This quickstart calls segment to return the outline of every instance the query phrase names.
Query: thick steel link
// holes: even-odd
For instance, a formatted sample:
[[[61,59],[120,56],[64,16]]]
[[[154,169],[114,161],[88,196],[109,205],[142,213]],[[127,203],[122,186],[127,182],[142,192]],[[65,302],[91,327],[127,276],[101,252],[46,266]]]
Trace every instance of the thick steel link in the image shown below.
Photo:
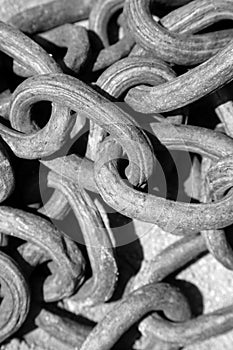
[[[125,4],[125,13],[131,34],[139,44],[148,50],[153,52],[160,58],[169,62],[181,65],[192,65],[200,63],[211,57],[220,47],[216,47],[217,42],[199,35],[192,36],[179,34],[167,30],[158,23],[155,22],[150,14],[150,6],[151,0],[143,0],[139,2],[136,0],[128,0]],[[204,15],[210,12],[212,16],[207,16],[207,23],[204,24],[207,25],[209,20],[211,25],[216,20],[223,19],[233,19],[232,2],[228,0],[224,1],[210,1],[206,0],[200,10]],[[194,7],[200,7],[195,2]]]
[[[90,14],[90,28],[98,34],[105,46],[107,46],[108,42],[106,30],[106,26],[110,16],[114,10],[119,8],[124,5],[122,0],[106,0],[97,2]],[[127,35],[115,44],[101,51],[93,69],[95,70],[99,70],[107,67],[128,54],[133,45],[134,41],[131,36]],[[173,16],[173,12],[164,17],[164,21],[168,24],[167,29],[169,30],[173,30],[173,22],[176,21],[176,28],[183,25],[184,17],[187,18],[187,25],[192,27],[193,23],[194,27],[197,15],[199,14],[193,13],[192,6],[185,8],[184,10],[183,7],[178,9]],[[222,48],[231,40],[232,30],[226,30],[213,33],[215,32],[202,35],[205,41],[215,43],[212,53],[217,52],[218,48]],[[209,13],[214,17],[216,22],[220,18],[227,16],[224,10],[216,13],[215,8]],[[208,9],[205,2],[205,6],[201,5],[198,3],[195,8],[201,7],[201,13],[203,17]],[[202,27],[197,22],[196,30],[201,30]],[[190,13],[195,15],[192,18],[192,24],[190,22]],[[169,27],[170,21],[171,17],[171,28]],[[163,23],[163,19],[161,19],[161,23]]]
[[[204,238],[209,251],[215,258],[218,261],[225,267],[228,269],[233,270],[233,253],[231,245],[229,243],[224,230],[218,230],[218,232],[211,230],[202,231],[202,235]],[[212,178],[210,177],[213,176],[213,170],[216,169],[216,173],[219,174],[219,179],[216,192],[213,190],[214,184],[212,184],[212,193],[209,193],[210,190],[208,181],[203,182],[203,190],[204,200],[210,200],[217,195],[220,186],[220,191],[222,191],[221,187],[223,186],[224,181],[223,177],[223,173],[219,170],[223,167],[227,174],[229,170],[225,165],[225,159],[227,164],[229,163],[231,169],[231,157],[224,157],[222,163],[222,159],[208,171],[208,178]],[[219,104],[215,109],[216,113],[223,124],[226,134],[231,137],[233,136],[232,119],[232,114],[233,110],[232,105],[232,101],[228,101],[222,104],[220,104],[224,94],[220,91],[215,94],[218,98]],[[206,166],[210,167],[211,165],[210,161],[205,161],[202,167],[203,175],[204,179],[206,171],[207,173]],[[225,186],[230,186],[230,177],[228,180],[226,175]]]
[[[157,59],[153,57],[144,57],[137,56],[133,57],[128,57],[121,60],[117,62],[107,69],[104,72],[98,79],[96,84],[110,95],[116,97],[116,98],[133,86],[144,84],[155,85],[160,84],[164,82],[172,80],[177,77],[175,73],[170,66],[161,60]],[[147,91],[144,86],[144,88],[146,93]]]
[[[67,2],[56,0],[6,2],[2,0],[0,18],[9,24],[0,22],[0,50],[14,60],[1,55],[0,67],[3,77],[0,95],[0,113],[3,118],[0,125],[0,202],[4,202],[0,209],[0,268],[1,296],[0,345],[22,327],[22,332],[15,334],[18,348],[22,340],[32,347],[64,349],[91,349],[129,348],[124,345],[128,330],[133,333],[137,328],[142,335],[132,347],[142,350],[161,349],[176,350],[232,330],[233,310],[232,305],[200,316],[190,319],[190,307],[180,291],[166,283],[182,269],[208,251],[227,269],[233,268],[232,248],[227,233],[233,223],[233,191],[232,187],[233,161],[231,85],[219,89],[232,81],[233,29],[228,29],[233,18],[233,0],[172,0],[119,0]],[[155,224],[168,232],[184,236],[147,261],[147,249],[153,249],[153,243],[140,238],[130,246],[118,247],[119,225],[129,225],[124,232],[137,234],[137,223],[133,218]],[[192,157],[203,158],[197,167],[192,166],[188,180],[183,184],[186,196],[192,196],[192,180],[195,188],[194,200],[185,196],[186,203],[179,201],[184,173],[175,168],[177,157],[190,158],[191,165]],[[167,198],[158,197],[154,182],[159,182],[159,169],[153,164],[167,152],[167,148],[171,153],[165,165],[165,178],[168,182]],[[69,217],[77,220],[77,233],[87,246],[81,248],[55,226],[70,224]],[[123,13],[118,17],[119,39],[114,45],[108,26],[111,17],[123,8]],[[196,110],[204,119],[203,106],[210,111],[205,120],[195,119],[194,124],[205,125],[211,129],[179,124],[183,122],[191,124]],[[45,110],[48,121],[42,129],[35,122]],[[177,198],[170,201],[171,187],[177,181]],[[88,19],[92,33],[83,28],[87,23],[73,23],[84,18]],[[223,124],[215,129],[214,110]],[[48,104],[43,108],[43,100],[51,103],[51,117],[47,116]],[[193,105],[189,105],[213,92],[211,96]],[[46,276],[34,275],[42,269]],[[201,64],[187,71],[187,66]],[[86,326],[90,319],[96,326]],[[51,52],[46,53],[38,43]],[[32,285],[32,303],[29,291]],[[100,195],[104,202],[96,200]],[[23,35],[22,30],[31,36]]]
[[[165,341],[179,347],[183,347],[192,344],[196,343],[201,342],[212,337],[215,337],[232,329],[233,309],[231,305],[227,308],[220,309],[208,314],[200,316],[191,320],[184,322],[174,324],[174,323],[157,319],[155,320],[151,316],[144,320],[143,321],[143,328],[146,328],[147,332],[152,333],[155,337]]]
[[[115,98],[117,98],[130,88],[140,84],[146,84],[157,85],[175,78],[176,76],[175,72],[163,61],[150,57],[144,57],[134,56],[132,57],[128,57],[117,62],[104,71],[100,76],[96,83],[102,90]],[[98,146],[104,139],[107,134],[101,127],[92,122],[90,124],[90,130],[88,142],[88,148],[87,153],[90,158],[94,160],[95,158],[95,154],[98,150]],[[145,86],[139,86],[145,92],[149,91]]]
[[[63,133],[71,128],[72,124],[70,120],[70,111],[59,103],[52,106],[52,114],[50,119],[53,126],[51,129],[51,124],[45,128],[30,135],[31,132],[35,131],[35,126],[33,127],[29,117],[22,120],[10,117],[12,125],[15,129],[30,134],[25,135],[9,128],[2,124],[0,124],[0,134],[2,137],[15,153],[21,157],[32,158],[38,158],[55,152],[65,141]],[[35,74],[58,73],[61,71],[53,59],[38,45],[18,30],[10,26],[0,22],[0,50],[17,60]],[[53,139],[54,122],[56,115],[58,119],[56,123],[60,131],[60,135],[58,132]]]
[[[72,182],[50,171],[48,178],[48,185],[53,187],[62,192],[68,201],[80,225],[88,254],[92,270],[92,276],[72,298],[80,307],[85,306],[90,306],[108,301],[112,295],[114,291],[117,278],[117,268],[110,239],[99,212],[93,201],[91,199],[87,192]]]
[[[131,179],[134,184],[142,184],[151,174],[153,166],[153,159],[152,150],[149,142],[145,135],[131,118],[117,106],[96,92],[87,85],[75,78],[62,74],[53,74],[29,78],[16,89],[13,95],[13,100],[10,113],[10,119],[20,122],[24,121],[30,110],[32,104],[42,100],[59,101],[63,100],[67,107],[76,111],[80,114],[93,120],[101,126],[115,138],[122,146],[127,153],[130,161],[131,170],[130,175]],[[25,149],[21,141],[20,143],[11,141],[11,145],[16,153],[21,156],[30,157],[31,149]],[[59,126],[55,129],[56,122],[50,119],[43,130],[49,129],[53,127],[53,135],[49,135],[55,137],[60,134]],[[68,129],[63,136],[67,135]],[[92,114],[93,110],[95,110],[95,114]]]
[[[231,65],[232,67],[232,58],[233,44],[231,41],[224,49],[220,51],[214,56],[205,62],[178,77],[172,81],[162,84],[157,87],[152,87],[147,94],[139,90],[135,91],[129,91],[126,101],[130,101],[130,105],[135,107],[136,110],[143,112],[145,104],[147,107],[147,112],[152,113],[167,112],[187,105],[210,93],[228,83],[233,79]]]
[[[232,211],[232,191],[222,199],[210,204],[197,204],[176,202],[137,191],[128,186],[120,177],[117,168],[117,164],[113,160],[118,159],[121,155],[121,150],[114,145],[112,140],[107,140],[102,143],[99,150],[97,162],[95,164],[95,180],[99,191],[104,200],[112,207],[123,214],[144,221],[154,223],[167,231],[177,234],[189,234],[198,232],[204,229],[215,229],[225,227],[229,225],[233,222]],[[231,139],[219,133],[202,128],[183,126],[174,126],[168,123],[153,123],[151,127],[159,141],[170,149],[183,150],[195,152],[215,160],[232,153]],[[214,146],[218,143],[218,149]]]
[[[202,21],[197,21],[199,15],[202,20],[206,10],[208,14],[208,11],[211,18],[216,16],[212,2],[210,6],[214,10],[209,12],[209,8],[205,2],[201,2],[200,7],[198,1],[194,1],[186,6],[174,11],[174,18],[171,12],[167,17],[164,18],[165,23],[172,26],[168,29],[184,32],[186,36],[186,34],[190,32],[194,32],[198,30],[203,25]],[[205,73],[202,71],[203,65],[193,70],[194,75],[190,74],[185,74],[180,77],[180,87],[176,86],[175,89],[178,88],[183,96],[182,87],[186,79],[183,80],[183,78],[187,78],[187,85],[185,86],[186,92],[184,93],[186,97],[186,101],[189,103],[201,97],[208,92],[211,84],[207,87],[202,86],[198,86],[198,81],[203,79],[203,74],[209,75],[210,71],[206,70]],[[174,109],[180,107],[185,104],[180,105],[177,96],[173,95],[174,101],[177,105],[170,109],[170,107],[167,109],[161,109],[161,103],[157,104],[157,98],[154,94],[152,99],[151,99],[149,104],[149,96],[157,89],[153,87],[147,95],[143,97],[143,93],[139,91],[134,91],[134,89],[130,92],[127,101],[133,100],[131,101],[136,109],[137,104],[140,111],[145,106],[149,111],[160,112],[169,110]],[[226,36],[224,39],[224,32],[220,31],[215,33],[212,32],[204,35],[210,35],[214,37],[218,36],[223,34],[222,39],[222,47],[224,47],[231,36],[230,34],[225,32]],[[199,97],[195,98],[191,91],[192,89],[192,85],[194,83],[197,93],[204,91],[201,88],[208,89],[202,96],[200,93]],[[136,102],[136,99],[140,98],[141,103],[140,107]],[[172,90],[168,89],[168,95],[172,95]],[[200,75],[196,74],[199,68],[200,67]],[[190,76],[195,79],[191,81],[189,80]],[[161,89],[159,90],[160,98],[163,93],[164,92],[160,93]],[[215,67],[209,67],[215,71]],[[179,79],[174,82],[175,86]],[[156,103],[156,108],[154,108],[154,103]],[[212,82],[216,79],[213,77]],[[163,87],[168,86],[166,83]],[[165,96],[163,96],[164,100],[165,102]],[[196,11],[192,8],[195,7]],[[175,21],[176,17],[177,19],[176,23]],[[220,82],[219,86],[220,88],[221,84]],[[205,24],[207,25],[208,20]],[[175,26],[173,29],[173,24]]]
[[[133,292],[119,302],[92,331],[82,345],[81,350],[91,350],[94,348],[97,350],[109,350],[126,330],[149,312],[163,310],[166,316],[167,317],[174,321],[181,321],[190,317],[190,311],[186,301],[182,294],[176,289],[171,287],[170,285],[161,283],[162,284],[147,285]]]
[[[70,238],[66,237],[51,224],[46,220],[33,214],[25,212],[21,210],[8,207],[0,206],[0,231],[5,234],[17,237],[31,242],[46,254],[47,261],[53,259],[53,264],[52,268],[53,272],[52,276],[47,278],[43,286],[44,297],[46,301],[55,301],[71,295],[75,292],[82,281],[84,263],[82,255],[77,246]]]

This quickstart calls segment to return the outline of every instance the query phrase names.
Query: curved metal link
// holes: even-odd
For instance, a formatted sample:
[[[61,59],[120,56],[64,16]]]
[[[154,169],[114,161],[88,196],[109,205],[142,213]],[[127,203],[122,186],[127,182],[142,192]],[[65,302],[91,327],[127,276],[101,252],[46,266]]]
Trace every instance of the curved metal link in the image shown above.
[[[166,61],[169,62],[182,65],[194,65],[202,62],[211,57],[220,47],[217,47],[217,42],[198,35],[193,36],[178,34],[167,30],[153,20],[149,10],[151,0],[143,0],[139,2],[136,0],[126,0],[125,12],[129,29],[136,41],[138,43],[145,48],[154,52],[157,56]],[[232,2],[228,0],[224,1],[211,1],[205,0],[203,6],[202,13],[204,9],[204,14],[210,12],[212,16],[206,17],[211,25],[215,19],[232,19]],[[198,3],[194,3],[194,8],[199,7]]]
[[[112,249],[111,241],[105,228],[99,212],[97,208],[87,193],[77,185],[51,171],[48,177],[48,185],[60,190],[66,197],[80,225],[90,261],[92,272],[92,276],[81,288],[76,295],[72,297],[80,307],[85,306],[90,306],[108,301],[112,295],[114,291],[117,278],[117,268]]]
[[[146,104],[148,113],[155,112],[153,113],[165,112],[173,110],[187,105],[199,99],[207,94],[228,83],[233,79],[231,67],[233,45],[232,42],[214,56],[205,62],[178,77],[172,81],[162,84],[157,87],[152,87],[146,95],[141,91],[129,91],[126,101],[130,101],[130,105],[135,107],[136,110],[144,112],[143,111]]]
[[[135,56],[135,57],[126,58],[119,61],[111,66],[102,73],[96,83],[97,86],[113,97],[117,98],[131,87],[140,84],[146,84],[157,85],[166,81],[168,81],[176,77],[175,73],[164,61],[149,57],[139,57]],[[95,154],[98,149],[98,145],[103,141],[107,134],[101,127],[92,122],[90,124],[90,129],[87,154],[91,159],[95,160]],[[145,93],[148,88],[139,86]]]
[[[127,153],[131,164],[131,169],[130,176],[134,184],[138,183],[142,184],[151,174],[153,166],[153,157],[151,147],[149,141],[144,134],[128,115],[114,104],[110,102],[78,79],[63,74],[51,75],[53,74],[29,78],[16,89],[13,95],[13,100],[10,113],[11,118],[18,121],[24,120],[29,111],[32,104],[41,100],[45,99],[59,102],[62,97],[64,102],[68,107],[93,120],[107,130],[122,146]],[[31,149],[26,149],[19,138],[17,141],[12,139],[11,143],[17,153],[22,156],[30,158]],[[56,122],[51,119],[43,130],[49,129],[53,127],[53,136],[55,137],[60,134],[59,123],[59,118]],[[96,112],[95,116],[91,113],[94,108]],[[67,135],[68,129],[63,135]],[[57,128],[53,126],[58,123]],[[86,104],[87,100],[90,103]]]
[[[172,0],[103,0],[67,1],[55,0],[6,2],[2,0],[0,11],[0,70],[2,78],[0,86],[0,137],[0,203],[0,272],[1,294],[0,345],[15,334],[18,349],[25,340],[27,346],[62,350],[75,348],[103,350],[133,348],[140,350],[177,350],[232,330],[233,306],[220,308],[217,297],[215,306],[205,314],[196,316],[192,319],[185,288],[180,290],[167,283],[176,284],[179,272],[209,252],[226,268],[233,270],[233,256],[228,231],[233,223],[233,199],[232,178],[233,172],[232,109],[231,92],[233,47],[231,22],[233,18],[233,0]],[[164,237],[169,240],[169,232],[184,236],[180,239],[170,238],[173,243],[159,250],[157,237],[161,228],[165,230]],[[110,45],[116,39],[108,27],[109,20],[122,9],[123,13],[118,18],[118,41]],[[161,196],[160,175],[162,171],[167,187],[167,195]],[[68,237],[71,224],[77,221],[77,239]],[[145,237],[149,226],[139,220],[158,225],[152,232],[153,236]],[[122,246],[120,235],[130,237],[131,245]],[[187,179],[184,169],[187,158],[191,169]],[[218,276],[208,275],[207,286],[212,279],[218,285]],[[215,112],[222,124],[216,127]],[[80,236],[86,246],[77,242]],[[61,224],[65,232],[57,229]],[[87,19],[85,23],[76,21]]]
[[[5,234],[14,236],[26,240],[33,243],[37,246],[45,253],[48,261],[52,258],[57,267],[55,268],[52,276],[48,277],[44,284],[43,288],[45,300],[50,301],[55,301],[71,295],[75,292],[82,281],[83,267],[84,263],[83,258],[76,244],[66,237],[51,224],[48,221],[33,214],[27,213],[21,210],[0,206],[0,230]]]
[[[156,320],[151,317],[149,317],[143,321],[144,325],[142,326],[144,327],[157,338],[158,338],[172,344],[173,345],[181,347],[191,344],[203,341],[211,337],[215,337],[219,335],[232,329],[232,316],[233,318],[232,306],[222,309],[216,311],[179,324],[175,324],[171,322],[160,320]]]
[[[206,179],[205,188],[205,199],[209,200],[221,198],[231,189],[232,179],[232,155],[224,157],[209,168]],[[233,251],[231,246],[226,237],[226,233],[222,230],[216,231],[208,230],[201,233],[204,238],[207,246],[210,253],[225,267],[233,271]]]
[[[31,134],[35,129],[30,122],[30,117],[21,120],[10,116],[12,126],[17,130],[28,133],[30,135],[24,135],[9,128],[2,124],[0,126],[0,134],[2,137],[16,154],[22,157],[30,150],[31,156],[28,158],[38,158],[55,152],[65,141],[63,134],[64,131],[72,127],[70,120],[70,112],[68,108],[61,106],[59,103],[53,106],[51,118],[51,123],[56,115],[59,121],[60,135],[57,133],[55,138],[52,138],[52,131],[49,126],[35,133]],[[1,22],[0,25],[0,49],[7,54],[17,60],[35,74],[56,73],[61,71],[53,59],[38,45],[22,33],[12,27]],[[21,147],[22,151],[17,152]]]
[[[166,316],[174,321],[179,321],[190,317],[190,311],[185,299],[179,292],[178,290],[166,284],[160,283],[162,284],[147,285],[129,294],[127,298],[121,300],[113,309],[94,329],[87,338],[82,345],[81,350],[91,350],[94,346],[96,350],[106,350],[110,349],[125,331],[138,320],[149,312],[163,310]]]
[[[0,252],[0,267],[1,273],[0,277],[1,289],[1,296],[3,299],[1,302],[0,334],[0,341],[1,343],[8,338],[13,334],[21,327],[25,320],[28,314],[30,305],[31,299],[28,283],[25,278],[22,272],[13,259],[9,256],[2,252]]]
[[[231,207],[232,207],[232,193],[222,199],[210,204],[196,204],[176,202],[137,191],[129,187],[120,177],[117,168],[117,164],[113,160],[118,159],[121,155],[121,150],[115,146],[111,140],[106,140],[101,144],[97,160],[95,164],[95,180],[99,191],[104,200],[112,207],[123,214],[144,221],[154,223],[167,231],[177,234],[185,234],[196,233],[200,230],[213,228],[215,229],[225,227],[229,225],[233,222]],[[204,155],[213,159],[226,155],[227,149],[224,144],[232,141],[221,134],[202,128],[180,126],[174,126],[168,123],[156,123],[151,125],[156,135],[161,142],[170,149],[184,149]],[[217,141],[219,145],[219,149],[214,148]],[[228,154],[232,154],[232,149],[230,149]],[[223,142],[221,148],[220,143]]]

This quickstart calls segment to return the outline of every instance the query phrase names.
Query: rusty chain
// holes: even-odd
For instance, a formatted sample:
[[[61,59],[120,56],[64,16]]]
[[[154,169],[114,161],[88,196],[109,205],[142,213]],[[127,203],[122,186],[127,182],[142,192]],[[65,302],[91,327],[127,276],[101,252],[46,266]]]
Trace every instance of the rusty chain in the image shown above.
[[[233,121],[232,85],[233,43],[232,39],[233,0],[82,0],[2,1],[0,8],[0,69],[2,77],[0,96],[0,307],[0,349],[13,350],[15,341],[18,349],[70,349],[91,350],[130,349],[147,350],[188,348],[233,330],[233,305],[217,306],[211,312],[196,314],[187,291],[176,285],[178,273],[198,261],[204,254],[211,254],[214,262],[233,272],[233,249],[229,234],[233,223]],[[146,256],[145,240],[151,241],[147,232],[130,239],[127,235],[132,225],[149,224],[175,240],[148,259],[137,256],[136,245],[142,246]],[[186,200],[179,199],[184,185],[184,175],[177,165],[179,159],[189,167],[190,188],[186,189]],[[164,172],[167,193],[160,193],[159,173]],[[119,244],[119,235],[125,235],[125,244]]]

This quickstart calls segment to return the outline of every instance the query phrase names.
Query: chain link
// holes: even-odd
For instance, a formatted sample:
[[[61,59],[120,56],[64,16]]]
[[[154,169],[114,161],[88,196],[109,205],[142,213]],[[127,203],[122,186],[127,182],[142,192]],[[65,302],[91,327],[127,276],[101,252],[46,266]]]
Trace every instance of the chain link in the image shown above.
[[[0,69],[2,77],[0,99],[0,203],[0,279],[1,291],[0,342],[1,349],[13,350],[12,335],[17,343],[17,349],[68,349],[93,350],[128,349],[148,350],[163,349],[173,350],[188,347],[233,330],[233,306],[216,307],[214,311],[199,315],[193,313],[192,302],[185,291],[173,282],[179,272],[208,252],[221,266],[233,271],[233,251],[229,235],[233,222],[233,144],[231,91],[233,46],[232,38],[233,0],[205,0],[184,1],[146,0],[68,0],[20,1],[15,2],[2,0],[0,12]],[[165,236],[179,236],[150,260],[137,255],[145,237],[125,237],[125,246],[118,244],[119,235],[129,233],[132,223],[138,224],[151,223],[163,231]],[[189,167],[191,186],[186,193],[185,201],[180,200],[184,185],[184,173],[176,166],[179,158]],[[160,171],[164,173],[167,193],[161,195]],[[193,119],[194,106],[203,108],[201,122],[197,113]]]

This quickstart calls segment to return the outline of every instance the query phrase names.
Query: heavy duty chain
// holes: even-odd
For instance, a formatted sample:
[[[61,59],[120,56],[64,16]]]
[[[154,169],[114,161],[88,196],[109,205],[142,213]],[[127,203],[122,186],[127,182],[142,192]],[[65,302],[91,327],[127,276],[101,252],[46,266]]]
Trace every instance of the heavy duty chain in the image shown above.
[[[210,312],[198,313],[190,296],[178,283],[177,275],[207,254],[213,257],[212,261],[225,269],[233,271],[233,250],[230,236],[233,220],[233,105],[231,96],[233,75],[233,0],[67,0],[12,0],[0,0],[0,89],[0,284],[1,288],[0,347],[7,350],[75,349],[86,350],[134,349],[143,350],[194,348],[197,343],[202,349],[202,343],[233,330],[233,304],[220,305],[214,299],[215,309]],[[146,223],[174,240],[154,253],[150,234],[129,236],[131,228]],[[184,168],[179,168],[179,161],[188,168],[189,185],[184,185]],[[161,171],[167,188],[162,194]],[[142,256],[138,257],[138,246],[144,250]],[[210,275],[215,284],[219,283],[217,276]],[[146,259],[147,250],[151,251],[151,259]]]

